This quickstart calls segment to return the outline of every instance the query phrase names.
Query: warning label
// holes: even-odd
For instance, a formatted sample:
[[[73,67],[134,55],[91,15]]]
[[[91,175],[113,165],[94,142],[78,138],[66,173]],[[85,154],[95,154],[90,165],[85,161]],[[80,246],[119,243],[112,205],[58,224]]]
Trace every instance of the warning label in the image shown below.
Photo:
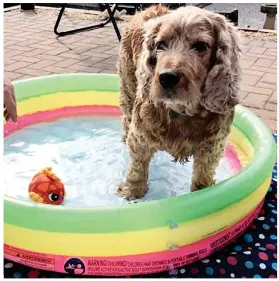
[[[41,269],[50,270],[54,270],[55,266],[55,259],[45,257],[42,253],[42,255],[38,254],[32,254],[29,252],[25,252],[24,250],[20,250],[6,245],[4,245],[4,249],[5,255],[7,258],[9,257],[13,260],[19,263],[23,264]]]
[[[227,232],[225,235],[215,240],[210,244],[211,250],[211,252],[216,251],[222,248],[230,241],[243,233],[245,230],[253,221],[257,216],[261,208],[261,206],[258,206],[256,210],[252,213],[239,225],[231,231]]]
[[[170,259],[141,262],[139,261],[131,262],[133,261],[121,261],[99,260],[94,259],[88,260],[87,267],[87,274],[92,275],[105,275],[109,276],[118,275],[122,275],[126,274],[127,275],[132,274],[130,275],[149,273],[170,270],[174,268],[179,267],[185,264],[194,262],[200,259],[200,256],[203,255],[204,256],[208,254],[208,249],[204,248],[195,252],[182,256]]]

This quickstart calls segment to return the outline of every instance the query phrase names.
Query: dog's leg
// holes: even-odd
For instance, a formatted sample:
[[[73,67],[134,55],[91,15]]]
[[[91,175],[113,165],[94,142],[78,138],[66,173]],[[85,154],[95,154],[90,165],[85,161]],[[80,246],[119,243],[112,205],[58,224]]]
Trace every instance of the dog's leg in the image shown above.
[[[131,123],[132,113],[134,103],[136,95],[136,87],[135,68],[132,61],[125,59],[127,55],[121,47],[119,56],[118,69],[118,73],[120,77],[120,107],[123,111],[122,122],[122,126],[124,133],[121,140],[125,143],[128,135],[130,123]]]
[[[141,144],[133,133],[129,133],[127,140],[129,151],[130,160],[126,176],[126,180],[117,186],[116,192],[118,196],[126,198],[128,200],[132,200],[144,197],[148,189],[147,183],[148,179],[148,175],[149,163],[155,151],[151,149],[146,145]]]
[[[123,112],[123,115],[121,119],[122,123],[122,128],[124,132],[123,137],[122,135],[122,140],[125,144],[128,135],[130,123],[131,123],[132,113],[132,111],[134,100],[131,94],[131,91],[134,91],[128,88],[125,82],[126,80],[121,78],[120,81],[120,106]]]
[[[223,155],[226,141],[226,139],[220,139],[218,140],[214,140],[214,143],[208,147],[208,144],[202,145],[200,149],[198,149],[194,155],[194,160],[192,180],[191,191],[196,191],[210,186],[216,184],[214,179],[216,168],[218,167],[220,160]]]

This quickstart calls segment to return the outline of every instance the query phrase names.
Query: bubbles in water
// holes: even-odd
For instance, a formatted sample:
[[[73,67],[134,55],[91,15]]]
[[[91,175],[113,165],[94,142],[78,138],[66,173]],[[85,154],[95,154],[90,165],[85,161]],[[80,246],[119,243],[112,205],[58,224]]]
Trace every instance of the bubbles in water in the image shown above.
[[[67,195],[63,204],[69,206],[102,206],[128,204],[126,200],[119,198],[115,195],[115,186],[123,180],[128,162],[128,155],[126,146],[121,142],[121,125],[118,117],[80,117],[63,119],[50,123],[42,123],[21,130],[4,139],[4,182],[5,194],[11,197],[29,201],[28,192],[28,186],[32,178],[38,170],[48,166],[52,166],[54,171],[64,183]],[[161,199],[184,194],[189,192],[192,170],[192,161],[184,165],[172,162],[172,158],[167,152],[158,152],[151,161],[149,171],[149,190],[144,199],[136,200],[140,202]],[[223,158],[216,173],[217,182],[232,175]]]

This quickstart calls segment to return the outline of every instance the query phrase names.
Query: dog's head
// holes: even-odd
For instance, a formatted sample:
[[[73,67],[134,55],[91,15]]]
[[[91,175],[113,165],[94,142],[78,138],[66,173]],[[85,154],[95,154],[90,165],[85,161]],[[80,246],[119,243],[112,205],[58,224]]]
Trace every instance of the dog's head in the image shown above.
[[[171,13],[147,22],[145,27],[146,33],[144,42],[143,61],[144,67],[151,80],[151,86],[150,93],[154,102],[163,102],[170,108],[177,111],[181,111],[190,116],[196,114],[201,105],[211,112],[223,113],[237,104],[237,97],[239,77],[239,55],[240,51],[237,30],[223,16],[191,6],[177,9]]]

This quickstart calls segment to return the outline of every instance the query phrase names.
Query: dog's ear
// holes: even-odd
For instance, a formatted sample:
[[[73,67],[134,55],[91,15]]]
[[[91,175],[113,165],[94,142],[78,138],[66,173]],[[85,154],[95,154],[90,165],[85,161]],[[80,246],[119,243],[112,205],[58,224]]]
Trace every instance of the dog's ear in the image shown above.
[[[240,76],[241,75],[239,62],[240,56],[240,46],[238,34],[236,28],[230,23],[223,16],[211,13],[210,16],[212,20],[215,32],[216,41],[215,46],[212,51],[211,64],[207,78],[202,88],[202,93],[201,104],[208,110],[217,113],[224,113],[231,108],[238,104],[238,96]]]

